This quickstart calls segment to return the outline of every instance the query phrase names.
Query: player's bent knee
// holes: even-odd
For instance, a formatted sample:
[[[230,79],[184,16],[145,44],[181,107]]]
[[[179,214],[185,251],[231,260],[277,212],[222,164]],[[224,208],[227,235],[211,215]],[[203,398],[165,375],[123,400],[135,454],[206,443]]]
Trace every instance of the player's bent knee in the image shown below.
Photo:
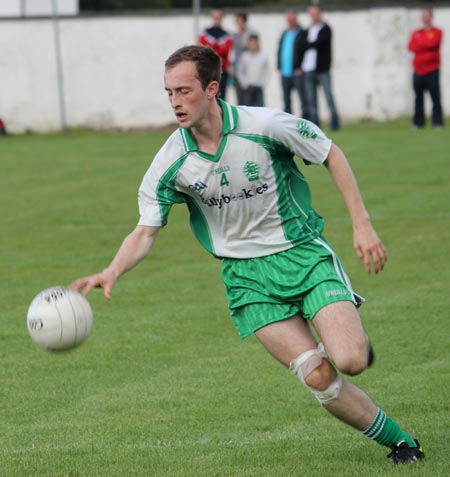
[[[355,348],[344,350],[346,351],[334,358],[334,363],[336,367],[339,371],[343,373],[351,376],[355,376],[359,374],[366,370],[369,365],[370,358],[369,351],[370,348],[364,344],[359,347],[353,347]]]
[[[320,365],[312,371],[309,375],[304,378],[304,384],[309,387],[321,391],[327,389],[330,384],[335,380],[337,374],[335,369],[327,359],[323,359]]]
[[[355,353],[353,354],[348,354],[345,356],[338,358],[334,363],[339,371],[350,376],[356,376],[366,370],[368,365],[368,353]]]
[[[323,348],[320,344],[318,348],[305,352],[292,361],[290,365],[291,372],[296,375],[313,394],[321,404],[326,404],[338,398],[342,387],[342,378],[338,375],[333,367],[327,359],[327,355]]]
[[[353,356],[349,356],[340,359],[335,362],[336,366],[339,371],[343,373],[351,376],[355,376],[360,374],[367,368],[368,364],[368,360],[366,355],[357,355]]]

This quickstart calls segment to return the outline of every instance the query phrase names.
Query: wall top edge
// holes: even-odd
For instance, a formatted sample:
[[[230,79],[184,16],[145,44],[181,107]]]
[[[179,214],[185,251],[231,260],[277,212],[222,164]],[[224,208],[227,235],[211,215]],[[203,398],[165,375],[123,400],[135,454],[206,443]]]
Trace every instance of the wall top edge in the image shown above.
[[[192,15],[192,9],[143,9],[141,10],[107,11],[97,12],[80,12],[77,14],[65,14],[57,15],[60,19],[76,21],[87,19],[145,17],[168,17],[175,16]],[[424,5],[423,1],[409,1],[407,2],[399,2],[393,5],[392,2],[373,5],[369,6],[365,5],[351,5],[323,7],[324,12],[341,12],[366,11],[404,8],[410,10],[422,8]],[[250,14],[284,14],[287,8],[286,7],[255,7],[245,8],[233,7],[223,8],[225,14],[232,15],[244,10]],[[33,21],[40,20],[45,21],[53,18],[53,15],[7,16],[0,16],[0,21],[12,22],[19,21]],[[450,0],[433,5],[434,10],[450,7]],[[203,16],[209,16],[210,9],[202,8],[200,14]],[[302,13],[306,8],[299,8],[297,12]]]

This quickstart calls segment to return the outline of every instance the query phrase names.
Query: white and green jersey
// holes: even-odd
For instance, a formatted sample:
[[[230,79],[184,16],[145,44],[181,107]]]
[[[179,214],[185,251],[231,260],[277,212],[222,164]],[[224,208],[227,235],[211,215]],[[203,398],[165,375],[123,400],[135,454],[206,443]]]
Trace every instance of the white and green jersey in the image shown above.
[[[223,116],[223,138],[215,155],[201,152],[187,129],[180,128],[171,135],[154,159],[140,186],[139,195],[140,225],[151,226],[164,226],[167,222],[169,211],[174,203],[186,203],[190,212],[190,223],[195,236],[206,249],[217,257],[252,258],[269,255],[286,250],[318,236],[323,228],[323,219],[315,213],[310,204],[310,191],[304,176],[300,173],[293,159],[294,154],[313,164],[322,164],[328,155],[332,141],[314,124],[278,110],[263,108],[235,107],[220,100]]]

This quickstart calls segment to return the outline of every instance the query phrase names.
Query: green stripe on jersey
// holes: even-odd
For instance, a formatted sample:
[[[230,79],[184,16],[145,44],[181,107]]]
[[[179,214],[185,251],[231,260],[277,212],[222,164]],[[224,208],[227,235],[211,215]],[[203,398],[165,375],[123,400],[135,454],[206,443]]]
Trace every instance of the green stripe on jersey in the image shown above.
[[[291,151],[280,142],[265,136],[251,134],[233,133],[235,135],[259,144],[268,151],[271,156],[273,169],[275,174],[279,204],[279,213],[283,227],[283,231],[286,238],[294,244],[302,243],[318,236],[323,231],[323,220],[311,207],[311,197],[309,187],[303,174],[299,171],[295,162]],[[302,229],[301,240],[299,237],[299,229]]]
[[[190,213],[190,222],[191,228],[196,238],[207,251],[214,255],[215,253],[213,242],[208,222],[201,209],[195,201],[189,197],[187,197],[187,205],[189,209]]]
[[[258,135],[254,134],[236,133],[232,132],[233,135],[239,137],[252,141],[260,145],[269,152],[271,156],[280,154],[284,154],[292,156],[292,152],[285,146],[281,142],[266,136]]]
[[[185,154],[172,164],[166,171],[160,179],[156,190],[158,205],[159,203],[161,217],[161,221],[163,225],[167,224],[168,215],[173,204],[174,203],[186,203],[186,195],[176,189],[176,178],[179,170],[182,166],[189,154]]]

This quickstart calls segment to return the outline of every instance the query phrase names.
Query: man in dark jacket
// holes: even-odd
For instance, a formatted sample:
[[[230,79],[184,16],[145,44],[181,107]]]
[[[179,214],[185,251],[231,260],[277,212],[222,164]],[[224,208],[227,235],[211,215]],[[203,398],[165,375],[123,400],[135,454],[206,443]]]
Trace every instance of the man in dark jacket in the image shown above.
[[[321,9],[318,5],[312,5],[307,9],[312,20],[312,24],[304,34],[300,35],[296,44],[294,67],[296,71],[302,74],[303,78],[306,96],[306,109],[310,120],[320,126],[317,101],[317,93],[319,85],[323,89],[330,113],[330,126],[332,130],[338,130],[340,127],[340,122],[333,96],[331,85],[331,76],[330,72],[331,62],[331,48],[332,32],[330,27],[322,20]]]

